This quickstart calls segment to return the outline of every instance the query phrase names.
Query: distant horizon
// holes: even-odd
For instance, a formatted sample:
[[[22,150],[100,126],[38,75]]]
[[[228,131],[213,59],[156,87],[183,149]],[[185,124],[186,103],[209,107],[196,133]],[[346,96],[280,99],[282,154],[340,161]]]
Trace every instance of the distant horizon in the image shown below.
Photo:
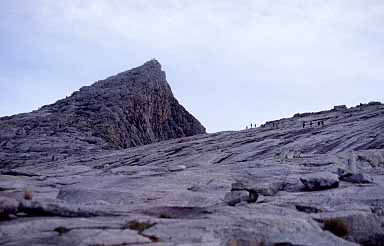
[[[295,0],[287,1],[247,0],[235,2],[227,0],[220,1],[198,0],[192,2],[167,0],[161,1],[150,0],[146,1],[98,0],[87,2],[76,0],[59,2],[42,0],[30,1],[15,0],[0,2],[0,30],[2,35],[0,49],[0,116],[8,116],[32,111],[66,97],[81,87],[123,71],[136,67],[155,57],[162,65],[176,99],[211,132],[243,129],[253,123],[259,125],[267,121],[291,117],[296,113],[315,112],[331,108],[336,105],[354,106],[372,101],[384,101],[384,45],[384,32],[381,27],[384,20],[384,2],[360,0],[320,1],[307,1]]]

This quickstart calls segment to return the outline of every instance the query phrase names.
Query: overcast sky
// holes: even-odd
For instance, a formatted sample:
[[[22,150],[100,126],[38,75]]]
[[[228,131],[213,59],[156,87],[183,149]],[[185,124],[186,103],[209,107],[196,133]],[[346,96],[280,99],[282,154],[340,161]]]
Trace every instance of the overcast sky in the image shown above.
[[[0,116],[30,111],[69,95],[80,87],[141,64],[155,57],[160,62],[177,99],[206,126],[209,132],[241,129],[252,122],[259,124],[266,121],[291,116],[295,113],[328,109],[334,105],[343,104],[350,106],[369,101],[384,101],[384,0],[376,0],[187,0],[88,0],[33,0],[0,0]]]

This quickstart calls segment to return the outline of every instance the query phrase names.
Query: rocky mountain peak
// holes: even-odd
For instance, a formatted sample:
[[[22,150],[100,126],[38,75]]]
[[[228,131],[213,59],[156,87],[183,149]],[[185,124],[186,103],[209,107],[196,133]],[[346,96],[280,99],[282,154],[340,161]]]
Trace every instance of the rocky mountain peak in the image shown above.
[[[161,71],[161,65],[158,61],[158,60],[154,58],[146,62],[141,66],[144,67],[148,67],[154,69],[160,69]]]
[[[43,155],[53,159],[58,158],[65,158],[79,152],[103,149],[117,149],[137,146],[174,138],[190,136],[205,133],[205,129],[175,98],[158,61],[153,59],[140,66],[96,82],[89,86],[84,86],[69,97],[58,101],[54,104],[45,106],[38,110],[31,113],[9,117],[0,120],[0,142],[6,143],[2,147],[5,153],[16,157],[18,153],[25,155],[39,156]],[[35,146],[44,146],[42,150],[34,150]],[[5,166],[7,157],[0,162]],[[14,165],[17,158],[12,158]],[[13,145],[16,141],[22,144]],[[22,157],[21,164],[25,161]]]
[[[132,93],[136,92],[143,93],[151,93],[148,89],[166,90],[168,93],[172,94],[171,89],[166,79],[166,74],[161,68],[161,64],[157,60],[153,59],[142,65],[120,73],[97,82],[91,86],[86,86],[81,88],[80,91],[95,91],[96,89],[100,91],[107,90],[107,91],[116,90],[120,90],[124,89],[123,93]]]

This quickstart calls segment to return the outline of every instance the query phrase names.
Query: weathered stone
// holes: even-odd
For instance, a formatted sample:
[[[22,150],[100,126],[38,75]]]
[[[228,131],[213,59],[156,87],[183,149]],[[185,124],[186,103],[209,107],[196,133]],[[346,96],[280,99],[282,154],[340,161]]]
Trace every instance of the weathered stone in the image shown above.
[[[321,212],[321,209],[316,208],[316,207],[305,205],[295,205],[295,207],[298,211],[306,213],[317,213]]]
[[[254,183],[248,182],[236,182],[231,185],[231,191],[239,191],[244,190],[258,194],[266,196],[271,196],[275,195],[278,191],[282,190],[284,186],[284,182],[280,181],[277,181],[273,182],[258,182]]]
[[[171,173],[172,172],[182,171],[186,169],[186,166],[184,165],[177,165],[179,166],[171,167],[168,169]]]
[[[357,211],[352,210],[350,211],[341,211],[337,212],[325,213],[313,214],[314,217],[322,221],[332,220],[344,224],[347,232],[344,237],[351,241],[357,242],[363,245],[384,245],[384,232],[381,223],[383,223],[382,219],[373,214],[362,211],[357,210]],[[334,228],[337,232],[338,228]]]
[[[337,188],[339,185],[339,181],[338,176],[332,173],[328,172],[319,172],[321,173],[317,173],[304,176],[300,178],[301,182],[304,184],[306,189],[310,191],[316,191],[334,188]]]
[[[383,167],[384,167],[384,152],[383,148],[379,149],[374,149],[370,150],[358,151],[356,155],[356,162],[361,166],[367,166],[372,168]]]
[[[362,173],[357,173],[353,174],[351,173],[347,173],[349,174],[345,174],[340,177],[340,180],[353,183],[364,184],[373,183],[373,179],[370,175]]]
[[[23,201],[19,207],[19,211],[27,214],[31,216],[51,216],[74,217],[82,217],[105,216],[112,216],[117,214],[112,211],[101,211],[94,207],[90,206],[81,206],[73,204],[69,204],[55,201]]]
[[[2,216],[6,216],[12,214],[16,214],[18,210],[20,204],[16,199],[7,197],[0,197],[0,217]]]
[[[251,186],[248,184],[246,184],[242,182],[234,182],[236,183],[232,183],[231,186],[231,191],[239,191],[246,190],[246,191],[250,189]]]
[[[234,206],[239,203],[244,202],[254,202],[257,200],[257,196],[255,200],[255,196],[253,193],[252,197],[251,197],[249,192],[244,190],[242,191],[231,191],[225,194],[224,200],[228,205],[233,206]]]
[[[255,185],[254,185],[252,189],[257,193],[266,196],[273,196],[278,192],[283,189],[284,185],[284,182],[280,181],[275,181],[277,182],[265,183],[259,183]]]

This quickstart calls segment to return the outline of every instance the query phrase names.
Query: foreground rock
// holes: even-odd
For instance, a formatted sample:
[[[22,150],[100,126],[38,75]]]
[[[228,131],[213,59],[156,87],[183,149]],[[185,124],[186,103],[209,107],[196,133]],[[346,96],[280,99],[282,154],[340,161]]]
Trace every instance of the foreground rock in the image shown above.
[[[253,203],[257,201],[258,195],[257,193],[251,191],[241,190],[234,190],[229,192],[225,195],[224,200],[227,204],[231,206],[235,206],[237,204],[242,202]]]
[[[362,173],[347,173],[349,174],[345,174],[340,177],[340,180],[353,183],[362,184],[366,184],[373,183],[373,178],[369,175]]]
[[[336,188],[339,186],[339,180],[338,176],[332,173],[328,172],[320,172],[322,173],[317,173],[304,176],[304,177],[300,178],[301,182],[305,185],[305,189],[309,191],[317,191],[329,189]]]
[[[12,198],[4,197],[0,197],[0,218],[3,217],[8,217],[9,215],[16,214],[19,208],[19,204],[20,204],[16,199]]]

